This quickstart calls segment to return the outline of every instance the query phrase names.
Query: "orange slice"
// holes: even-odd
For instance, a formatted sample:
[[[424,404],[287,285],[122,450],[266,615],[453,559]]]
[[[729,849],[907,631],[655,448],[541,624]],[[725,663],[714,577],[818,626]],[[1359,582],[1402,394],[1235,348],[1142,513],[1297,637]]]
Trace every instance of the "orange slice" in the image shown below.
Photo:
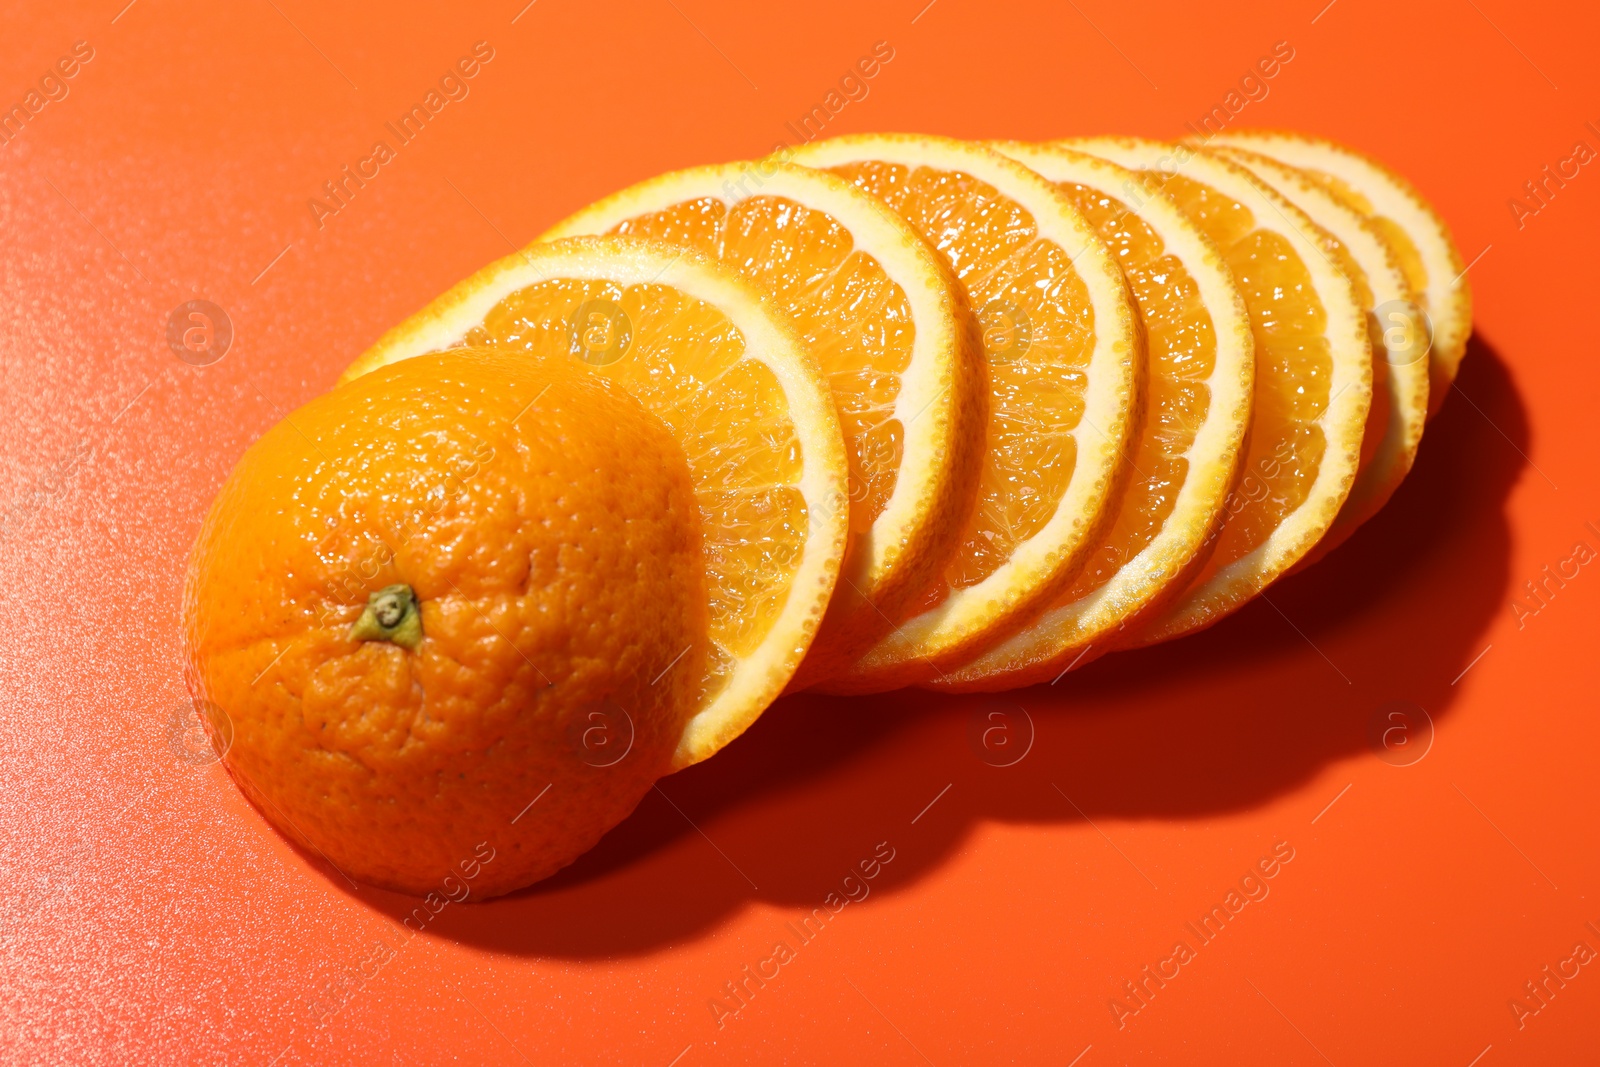
[[[1346,204],[1369,219],[1390,246],[1428,318],[1431,335],[1429,358],[1429,417],[1436,413],[1451,387],[1470,336],[1472,311],[1470,288],[1465,276],[1466,266],[1443,220],[1409,182],[1375,161],[1348,148],[1323,139],[1288,132],[1244,131],[1223,133],[1209,143],[1249,149],[1299,169]],[[1406,330],[1406,323],[1394,323],[1385,327]]]
[[[849,460],[850,541],[832,603],[791,689],[819,681],[851,665],[910,611],[912,601],[940,576],[957,544],[964,512],[955,502],[971,499],[981,459],[984,386],[980,353],[954,278],[938,257],[898,215],[842,178],[805,167],[758,162],[699,167],[648,180],[596,203],[554,227],[543,239],[610,232],[650,238],[700,250],[754,282],[789,316],[827,376],[841,418]]]
[[[768,309],[760,292],[716,263],[686,250],[630,238],[576,238],[535,246],[492,264],[459,284],[390,332],[345,372],[342,382],[418,354],[483,344],[589,367],[634,394],[685,448],[702,523],[710,610],[709,647],[697,710],[673,758],[679,767],[707,758],[748,727],[789,682],[817,631],[836,579],[847,535],[846,462],[840,425],[826,382],[788,322]]]
[[[1055,184],[1095,226],[1130,284],[1147,337],[1149,371],[1144,425],[1127,461],[1131,469],[1113,521],[1074,582],[1037,621],[929,686],[937,689],[990,691],[1052,681],[1109,651],[1122,629],[1131,629],[1186,586],[1217,523],[1237,470],[1250,417],[1255,351],[1246,305],[1219,250],[1166,194],[1145,190],[1137,174],[1109,161],[1056,146],[1013,143],[993,145]]]
[[[952,267],[982,325],[989,380],[987,443],[974,512],[964,518],[958,553],[912,615],[846,673],[820,686],[830,692],[870,692],[931,680],[1017,629],[1046,606],[1077,576],[1109,510],[1120,460],[1140,412],[1138,389],[1144,366],[1144,346],[1131,295],[1104,245],[1066,197],[1038,175],[985,147],[934,136],[860,135],[809,144],[794,152],[793,161],[833,171],[883,200],[931,243]]]
[[[1225,504],[1225,517],[1208,560],[1191,585],[1168,609],[1120,642],[1128,647],[1156,643],[1208,626],[1240,607],[1310,552],[1332,525],[1353,484],[1372,391],[1371,351],[1364,314],[1347,273],[1336,267],[1328,236],[1300,211],[1234,163],[1187,147],[1127,137],[1062,142],[1144,172],[1147,186],[1166,191],[1219,248],[1242,293],[1255,336],[1256,369],[1249,445],[1238,483]]]
[[[1334,525],[1298,566],[1306,566],[1338,546],[1387,502],[1413,465],[1428,410],[1428,369],[1426,334],[1417,300],[1389,245],[1373,223],[1302,172],[1257,153],[1225,147],[1217,151],[1246,168],[1301,210],[1329,235],[1335,249],[1335,262],[1344,266],[1367,317],[1369,339],[1373,349],[1374,395],[1365,430],[1361,465],[1349,495]]]

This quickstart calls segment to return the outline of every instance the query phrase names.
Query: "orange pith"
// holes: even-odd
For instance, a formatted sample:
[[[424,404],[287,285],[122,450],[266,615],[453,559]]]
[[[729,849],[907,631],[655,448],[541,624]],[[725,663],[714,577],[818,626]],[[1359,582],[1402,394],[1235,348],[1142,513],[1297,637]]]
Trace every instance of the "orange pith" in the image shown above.
[[[1316,423],[1328,406],[1332,359],[1326,335],[1326,313],[1300,256],[1281,235],[1258,228],[1252,209],[1183,174],[1167,176],[1162,186],[1220,249],[1243,294],[1257,345],[1254,415],[1240,482],[1228,502],[1225,522],[1207,566],[1197,581],[1254,551],[1292,513],[1306,501],[1327,447],[1323,428]]]
[[[892,412],[915,341],[915,325],[905,292],[873,257],[854,248],[850,232],[826,214],[781,196],[759,195],[729,205],[714,197],[698,198],[629,219],[607,232],[684,243],[724,262],[763,287],[792,318],[827,377],[838,408],[850,462],[850,521],[852,533],[866,532],[879,517],[894,491],[904,442],[904,429]]]
[[[1426,292],[1428,273],[1420,251],[1407,232],[1395,221],[1379,213],[1369,199],[1341,178],[1314,168],[1299,166],[1298,170],[1305,176],[1323,187],[1343,203],[1364,216],[1380,233],[1393,252],[1408,283],[1415,292]]]
[[[952,591],[975,585],[990,575],[1049,521],[1074,470],[1077,454],[1074,432],[1083,416],[1089,354],[1094,344],[1094,322],[1088,292],[1062,247],[1039,238],[1036,222],[1027,209],[984,182],[961,172],[880,162],[856,162],[828,168],[884,200],[945,255],[964,285],[985,329],[991,388],[990,432],[978,492],[978,504],[963,530],[959,554],[945,570],[945,588],[932,588],[920,607],[933,608]],[[1015,315],[1025,316],[1025,338]],[[950,225],[952,215],[964,223]]]
[[[783,607],[809,522],[805,500],[795,485],[801,474],[799,443],[782,399],[782,388],[768,367],[745,358],[745,339],[718,309],[664,285],[620,285],[603,281],[552,278],[504,297],[465,338],[465,343],[511,348],[551,360],[572,358],[572,317],[581,312],[591,316],[583,327],[599,375],[616,380],[671,428],[688,452],[706,538],[707,584],[711,607],[711,651],[703,700],[713,697],[727,679],[731,660],[757,647]],[[625,357],[603,363],[624,324],[631,333]],[[698,402],[705,384],[717,381],[720,401],[715,407]],[[757,439],[762,447],[734,448],[732,442]],[[618,307],[625,319],[613,318]]]

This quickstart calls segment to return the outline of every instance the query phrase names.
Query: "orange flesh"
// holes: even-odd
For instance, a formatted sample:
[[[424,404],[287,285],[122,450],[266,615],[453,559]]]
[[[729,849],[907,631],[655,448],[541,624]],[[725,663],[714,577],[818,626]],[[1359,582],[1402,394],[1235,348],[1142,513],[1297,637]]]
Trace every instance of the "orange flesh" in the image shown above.
[[[608,232],[687,244],[724,262],[774,296],[778,305],[789,314],[828,378],[842,423],[849,462],[850,521],[853,534],[870,530],[893,494],[902,455],[904,428],[892,412],[901,387],[901,375],[910,363],[915,334],[911,308],[903,290],[873,257],[854,249],[850,233],[829,215],[780,196],[753,196],[729,206],[715,197],[697,198],[627,220]]]
[[[1187,453],[1210,407],[1211,395],[1207,381],[1215,365],[1216,341],[1212,319],[1191,276],[1176,257],[1165,254],[1162,239],[1120,201],[1081,184],[1066,182],[1058,184],[1106,243],[1130,284],[1146,329],[1149,361],[1146,424],[1131,458],[1132,469],[1115,521],[1071,589],[1058,601],[1065,604],[1082,598],[1109,581],[1121,567],[1147,547],[1165,524],[1188,473]]]
[[[1172,175],[1162,184],[1190,218],[1218,245],[1242,292],[1256,344],[1256,373],[1253,422],[1243,469],[1225,508],[1225,522],[1212,555],[1197,582],[1254,551],[1306,500],[1325,452],[1326,438],[1318,422],[1328,405],[1332,358],[1325,335],[1326,312],[1312,285],[1308,269],[1285,237],[1257,227],[1252,211],[1208,186],[1181,175]]]
[[[962,172],[863,161],[830,168],[887,203],[944,254],[965,286],[983,325],[991,391],[986,453],[974,512],[962,531],[960,551],[945,572],[945,587],[932,590],[920,607],[931,608],[953,591],[974,585],[991,575],[1051,519],[1071,480],[1077,456],[1074,432],[1083,416],[1087,366],[1094,346],[1094,321],[1088,294],[1065,249],[1040,237],[1032,214],[993,187]]]
[[[716,695],[732,666],[730,658],[754,651],[782,609],[808,533],[807,509],[797,484],[802,472],[799,442],[780,383],[764,364],[744,357],[745,339],[719,310],[665,285],[619,286],[609,282],[557,279],[534,284],[503,299],[462,343],[512,346],[541,358],[568,360],[587,352],[619,352],[614,360],[591,369],[621,384],[664,422],[686,450],[703,527],[712,642],[705,699]],[[619,318],[606,304],[622,309]]]

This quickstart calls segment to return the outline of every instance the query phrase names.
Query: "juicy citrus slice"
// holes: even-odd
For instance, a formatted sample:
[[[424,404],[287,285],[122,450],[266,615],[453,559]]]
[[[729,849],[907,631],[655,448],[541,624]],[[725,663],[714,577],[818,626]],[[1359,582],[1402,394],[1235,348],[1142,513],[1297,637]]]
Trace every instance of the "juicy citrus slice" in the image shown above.
[[[1346,204],[1369,219],[1391,247],[1409,283],[1430,320],[1432,346],[1429,352],[1429,417],[1436,413],[1452,385],[1471,333],[1472,311],[1470,288],[1465,275],[1466,266],[1443,220],[1409,182],[1375,161],[1348,148],[1323,139],[1290,132],[1242,131],[1221,133],[1210,142],[1251,150],[1299,169]]]
[[[756,282],[793,321],[828,379],[842,422],[849,461],[850,540],[837,588],[820,630],[790,688],[802,687],[846,668],[905,616],[913,599],[938,578],[957,544],[963,510],[951,502],[970,498],[981,460],[984,387],[979,352],[953,277],[935,254],[901,218],[842,178],[805,167],[759,162],[700,167],[652,179],[609,197],[555,226],[543,239],[609,232],[651,238],[697,249]]]
[[[1170,607],[1121,642],[1125,646],[1148,645],[1207,626],[1240,607],[1308,553],[1332,525],[1354,481],[1372,389],[1371,351],[1364,314],[1347,273],[1336,267],[1325,233],[1300,211],[1237,165],[1186,146],[1129,138],[1100,138],[1063,143],[1141,170],[1148,186],[1165,190],[1220,249],[1244,297],[1256,342],[1253,411],[1246,458],[1210,555],[1194,582]]]
[[[1252,151],[1224,148],[1217,151],[1246,168],[1305,213],[1332,238],[1336,261],[1350,278],[1366,317],[1373,358],[1374,394],[1363,441],[1361,464],[1349,495],[1334,525],[1299,566],[1307,565],[1338,546],[1387,502],[1412,467],[1429,408],[1427,347],[1416,298],[1390,247],[1373,223],[1302,172]]]
[[[844,501],[846,463],[840,425],[826,382],[787,322],[767,309],[760,294],[741,279],[694,252],[633,238],[576,238],[532,247],[481,269],[391,331],[344,373],[344,381],[421,353],[473,345],[507,347],[535,358],[577,361],[628,390],[664,423],[686,452],[702,523],[710,615],[710,642],[699,705],[674,755],[677,767],[704,760],[747,728],[788,683],[815,634],[837,578],[849,521]]]
[[[1132,628],[1185,587],[1221,514],[1238,466],[1249,421],[1254,370],[1254,341],[1243,299],[1218,249],[1166,194],[1144,189],[1137,174],[1109,161],[1056,146],[1001,143],[993,146],[1053,182],[1088,218],[1111,249],[1134,294],[1148,341],[1148,380],[1144,424],[1127,457],[1129,472],[1114,518],[1074,582],[1037,620],[965,665],[930,683],[931,688],[990,691],[1050,681],[1110,650],[1119,631]]]
[[[1131,296],[1107,249],[1067,198],[1038,175],[985,147],[933,136],[860,135],[809,144],[795,151],[793,161],[835,172],[888,203],[940,252],[959,278],[982,326],[989,381],[986,451],[974,510],[964,518],[959,551],[910,617],[845,673],[820,687],[832,692],[869,692],[929,680],[1019,627],[1076,577],[1108,511],[1120,458],[1139,413],[1138,388],[1144,366],[1144,346]]]

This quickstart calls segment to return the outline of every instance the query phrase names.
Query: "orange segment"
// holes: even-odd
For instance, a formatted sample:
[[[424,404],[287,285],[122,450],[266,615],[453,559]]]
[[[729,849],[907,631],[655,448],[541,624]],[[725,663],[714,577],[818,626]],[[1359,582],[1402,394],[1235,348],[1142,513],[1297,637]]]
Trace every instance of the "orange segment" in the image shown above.
[[[794,686],[809,684],[845,668],[883,636],[937,576],[954,547],[964,501],[970,498],[979,460],[983,391],[978,356],[950,273],[901,218],[845,180],[807,168],[765,162],[701,167],[662,176],[610,196],[557,225],[543,239],[609,232],[669,242],[710,255],[757,285],[792,322],[826,376],[841,419],[850,464],[848,507],[851,535],[838,592]]]
[[[1149,364],[1145,423],[1127,459],[1127,480],[1113,520],[1072,585],[1036,621],[930,686],[941,689],[989,691],[1051,681],[1111,649],[1117,633],[1182,589],[1219,515],[1236,470],[1248,421],[1254,365],[1254,344],[1242,299],[1217,249],[1166,195],[1140,193],[1138,175],[1107,161],[1056,146],[1003,143],[994,146],[1052,181],[1093,225],[1126,276],[1135,297],[1147,339]],[[1141,203],[1137,213],[1120,198],[1131,188]]]
[[[1324,233],[1304,214],[1235,165],[1187,147],[1120,137],[1067,143],[1144,172],[1146,186],[1165,191],[1221,251],[1243,297],[1255,338],[1256,360],[1252,423],[1241,478],[1225,505],[1225,518],[1208,560],[1191,587],[1167,611],[1124,640],[1131,645],[1155,643],[1207,626],[1241,606],[1309,552],[1332,524],[1354,480],[1372,388],[1371,350],[1364,317],[1349,277],[1336,266]]]
[[[814,143],[799,149],[794,160],[838,173],[887,203],[940,252],[960,280],[982,326],[990,382],[987,445],[973,514],[964,523],[958,552],[913,616],[863,658],[853,671],[824,687],[831,691],[866,692],[929,680],[1022,625],[1076,576],[1109,505],[1118,459],[1139,413],[1137,391],[1144,355],[1132,300],[1104,245],[1066,199],[1034,173],[983,147],[941,138],[869,135]]]
[[[840,428],[825,383],[787,323],[770,313],[757,292],[700,255],[631,238],[579,238],[531,247],[478,272],[384,337],[346,372],[345,380],[425,352],[481,344],[586,368],[626,389],[662,422],[686,454],[702,522],[711,631],[699,704],[675,756],[678,767],[703,759],[743,731],[788,683],[816,632],[836,579],[844,548],[847,516],[842,506],[846,468]]]

